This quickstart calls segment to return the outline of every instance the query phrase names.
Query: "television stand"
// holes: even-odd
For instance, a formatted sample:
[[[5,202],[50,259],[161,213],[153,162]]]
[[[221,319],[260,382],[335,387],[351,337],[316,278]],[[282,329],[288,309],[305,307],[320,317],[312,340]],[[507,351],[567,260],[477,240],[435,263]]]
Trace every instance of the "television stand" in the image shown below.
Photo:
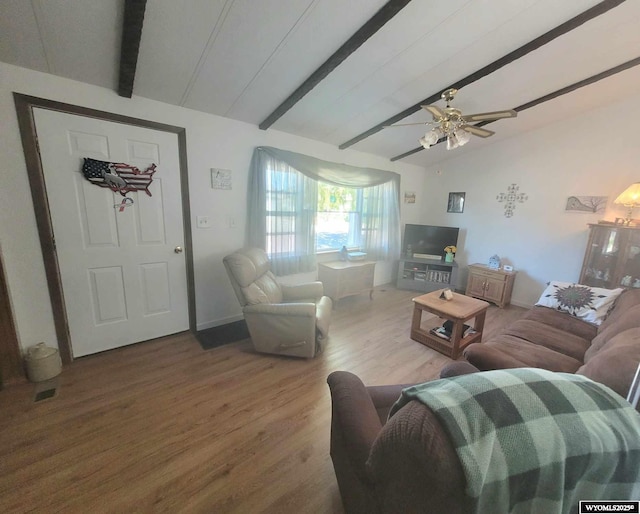
[[[440,259],[430,259],[415,257],[405,257],[400,260],[398,270],[397,285],[398,289],[404,289],[429,292],[441,289],[448,288],[455,290],[457,283],[458,266],[455,261],[450,263]]]

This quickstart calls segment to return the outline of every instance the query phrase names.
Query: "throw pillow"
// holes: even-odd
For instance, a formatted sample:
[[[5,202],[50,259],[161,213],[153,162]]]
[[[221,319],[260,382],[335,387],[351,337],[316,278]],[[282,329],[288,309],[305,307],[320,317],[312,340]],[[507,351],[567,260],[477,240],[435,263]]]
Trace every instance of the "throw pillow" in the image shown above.
[[[579,284],[551,281],[536,304],[564,312],[595,325],[601,325],[613,303],[624,289],[618,288],[613,290],[591,287]]]

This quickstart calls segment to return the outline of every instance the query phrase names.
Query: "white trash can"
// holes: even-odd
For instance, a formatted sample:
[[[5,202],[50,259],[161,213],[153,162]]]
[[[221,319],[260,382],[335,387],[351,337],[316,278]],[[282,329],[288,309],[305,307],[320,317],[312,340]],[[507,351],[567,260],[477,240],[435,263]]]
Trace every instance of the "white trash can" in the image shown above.
[[[52,347],[48,347],[43,341],[31,347],[27,350],[26,361],[27,374],[29,379],[34,382],[39,382],[51,379],[57,376],[61,373],[61,360],[58,349]]]

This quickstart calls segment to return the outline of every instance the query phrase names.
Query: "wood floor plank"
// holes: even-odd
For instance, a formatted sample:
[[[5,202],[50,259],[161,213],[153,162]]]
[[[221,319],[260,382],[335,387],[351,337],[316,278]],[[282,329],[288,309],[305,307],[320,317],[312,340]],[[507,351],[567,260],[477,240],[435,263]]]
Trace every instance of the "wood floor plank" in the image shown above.
[[[324,352],[311,361],[254,353],[249,339],[204,352],[193,335],[184,333],[78,359],[63,369],[56,398],[33,403],[34,384],[14,384],[0,393],[0,512],[92,512],[341,513],[342,508],[329,454],[331,404],[326,379],[333,370],[351,370],[368,385],[431,381],[451,359],[409,339],[414,292],[387,287],[377,287],[372,301],[365,294],[340,300],[334,306],[330,337]],[[491,306],[484,331],[488,335],[521,316],[526,310],[512,306],[502,309]],[[425,322],[441,323],[435,318]]]

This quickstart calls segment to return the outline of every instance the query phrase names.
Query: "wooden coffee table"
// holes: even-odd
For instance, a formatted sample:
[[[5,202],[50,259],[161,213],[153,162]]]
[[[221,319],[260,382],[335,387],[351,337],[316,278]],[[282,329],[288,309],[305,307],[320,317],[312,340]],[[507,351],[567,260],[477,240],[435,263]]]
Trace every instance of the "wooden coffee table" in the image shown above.
[[[490,304],[487,302],[455,293],[452,300],[440,299],[442,290],[438,290],[415,298],[413,298],[414,310],[411,328],[411,338],[452,358],[457,359],[462,349],[469,344],[481,341],[486,312]],[[453,322],[453,330],[450,340],[439,337],[420,327],[423,310],[432,313],[439,317]],[[463,328],[465,321],[475,318],[474,327],[475,333],[463,337]]]

